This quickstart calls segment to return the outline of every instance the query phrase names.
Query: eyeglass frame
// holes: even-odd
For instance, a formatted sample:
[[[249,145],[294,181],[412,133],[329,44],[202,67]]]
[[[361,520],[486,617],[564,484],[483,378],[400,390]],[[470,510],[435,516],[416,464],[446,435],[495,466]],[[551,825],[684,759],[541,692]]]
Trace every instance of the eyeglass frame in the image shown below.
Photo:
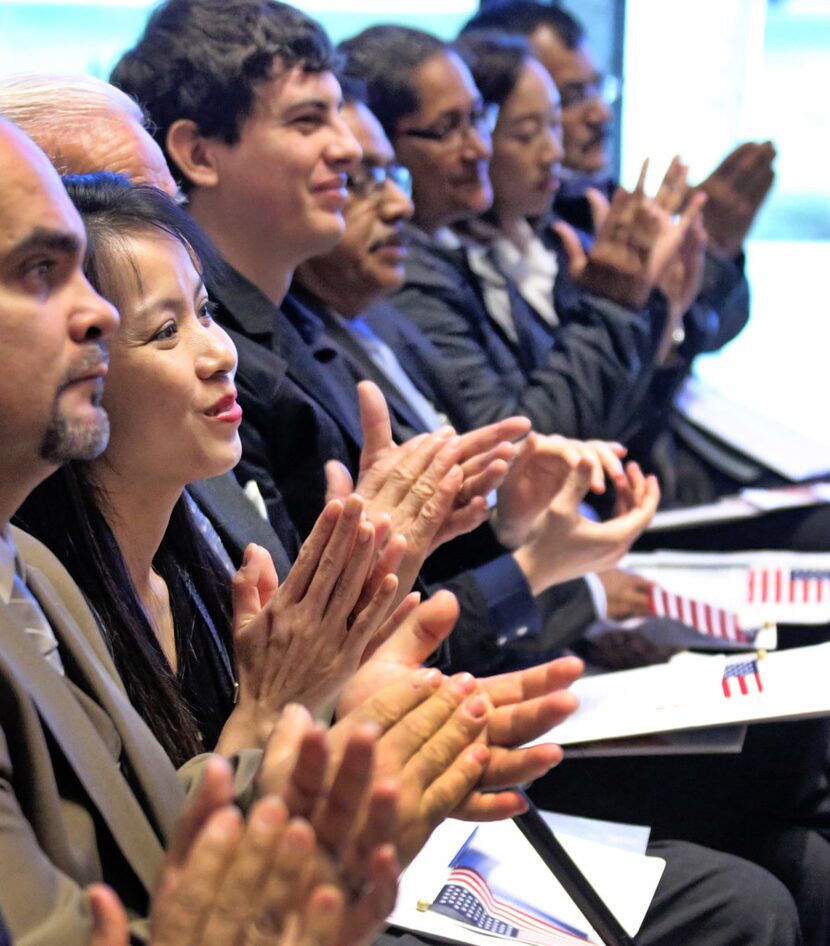
[[[472,109],[465,115],[453,115],[453,124],[445,131],[440,131],[434,127],[403,129],[399,133],[405,136],[428,141],[447,147],[455,147],[465,140],[473,128],[478,134],[491,137],[498,121],[499,107],[496,103],[482,103]],[[438,120],[435,124],[439,124],[447,118]]]
[[[363,198],[368,197],[376,198],[384,192],[387,182],[391,181],[409,200],[412,196],[412,175],[406,167],[394,161],[384,165],[375,163],[361,162],[355,172],[347,173],[346,178],[346,187],[354,196]]]
[[[608,106],[613,105],[620,97],[622,90],[622,78],[612,74],[600,74],[590,81],[581,83],[564,83],[559,89],[561,101],[561,107],[563,111],[583,108],[589,101],[598,100]],[[571,92],[575,93],[575,97],[572,96]]]

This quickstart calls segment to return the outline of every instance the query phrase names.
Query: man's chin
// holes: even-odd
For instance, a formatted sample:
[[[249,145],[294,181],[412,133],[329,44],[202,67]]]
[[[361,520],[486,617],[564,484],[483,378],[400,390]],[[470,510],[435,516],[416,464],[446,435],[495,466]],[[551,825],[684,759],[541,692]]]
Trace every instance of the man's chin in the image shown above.
[[[603,143],[595,146],[584,153],[580,170],[587,174],[599,176],[610,172],[610,160],[607,146]]]
[[[41,446],[40,453],[42,458],[52,463],[61,464],[74,460],[92,460],[101,454],[106,448],[109,438],[109,420],[103,408],[93,408],[93,416],[86,418],[67,418],[61,415],[54,416],[46,430]]]

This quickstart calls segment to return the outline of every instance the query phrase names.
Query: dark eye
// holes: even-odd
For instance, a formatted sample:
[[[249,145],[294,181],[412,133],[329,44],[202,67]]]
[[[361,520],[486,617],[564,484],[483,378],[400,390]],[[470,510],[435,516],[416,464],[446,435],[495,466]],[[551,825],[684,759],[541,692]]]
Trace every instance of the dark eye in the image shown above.
[[[175,338],[178,332],[177,323],[171,319],[154,335],[152,340],[157,341],[166,341]]]
[[[39,258],[26,262],[21,268],[21,277],[24,284],[29,288],[39,291],[51,284],[57,263],[55,259],[51,258]]]
[[[291,122],[292,126],[299,128],[301,130],[306,130],[310,131],[319,127],[323,123],[323,118],[321,114],[316,111],[311,113],[305,113],[295,117]]]
[[[215,320],[215,315],[218,307],[216,303],[210,300],[206,300],[198,307],[198,314],[201,321],[211,322]]]

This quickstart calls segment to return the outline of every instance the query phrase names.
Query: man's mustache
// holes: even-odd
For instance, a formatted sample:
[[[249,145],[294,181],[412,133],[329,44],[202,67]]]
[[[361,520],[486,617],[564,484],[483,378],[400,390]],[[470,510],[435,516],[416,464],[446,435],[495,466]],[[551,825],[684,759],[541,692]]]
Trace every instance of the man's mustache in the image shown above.
[[[75,382],[99,373],[104,374],[109,364],[109,355],[106,349],[102,344],[94,343],[85,348],[69,369],[60,386],[60,390]]]

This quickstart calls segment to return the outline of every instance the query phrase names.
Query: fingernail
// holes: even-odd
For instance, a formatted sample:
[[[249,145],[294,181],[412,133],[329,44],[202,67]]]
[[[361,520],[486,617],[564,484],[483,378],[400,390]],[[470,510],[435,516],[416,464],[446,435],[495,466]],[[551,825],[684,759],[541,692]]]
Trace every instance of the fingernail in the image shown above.
[[[466,705],[467,710],[473,719],[482,719],[487,713],[487,706],[484,700],[481,697],[477,696],[469,700]]]
[[[421,671],[418,676],[417,680],[429,686],[436,688],[443,682],[443,675],[437,668],[428,668]]]
[[[452,677],[452,684],[456,691],[466,695],[472,694],[476,689],[476,681],[474,677],[468,673],[462,673]]]
[[[281,799],[277,796],[268,796],[263,798],[255,808],[251,815],[250,820],[251,825],[254,830],[261,831],[266,830],[278,823],[284,818],[285,806]]]
[[[471,747],[470,752],[476,762],[481,765],[486,764],[489,760],[489,750],[485,745],[477,744]]]
[[[358,731],[365,734],[371,738],[376,739],[380,737],[382,733],[382,728],[378,723],[372,720],[367,720],[358,726]]]
[[[308,714],[304,706],[297,703],[290,703],[285,705],[282,711],[282,716],[283,720],[290,723],[294,723],[306,718]]]
[[[225,840],[233,836],[238,829],[240,818],[238,811],[234,808],[226,808],[216,813],[211,819],[206,829],[216,840]]]
[[[374,533],[374,528],[370,523],[366,522],[360,524],[358,532],[357,539],[357,544],[365,544],[370,540]]]
[[[241,566],[243,569],[247,567],[250,561],[252,553],[253,545],[248,545],[245,549],[243,556],[242,562]]]

